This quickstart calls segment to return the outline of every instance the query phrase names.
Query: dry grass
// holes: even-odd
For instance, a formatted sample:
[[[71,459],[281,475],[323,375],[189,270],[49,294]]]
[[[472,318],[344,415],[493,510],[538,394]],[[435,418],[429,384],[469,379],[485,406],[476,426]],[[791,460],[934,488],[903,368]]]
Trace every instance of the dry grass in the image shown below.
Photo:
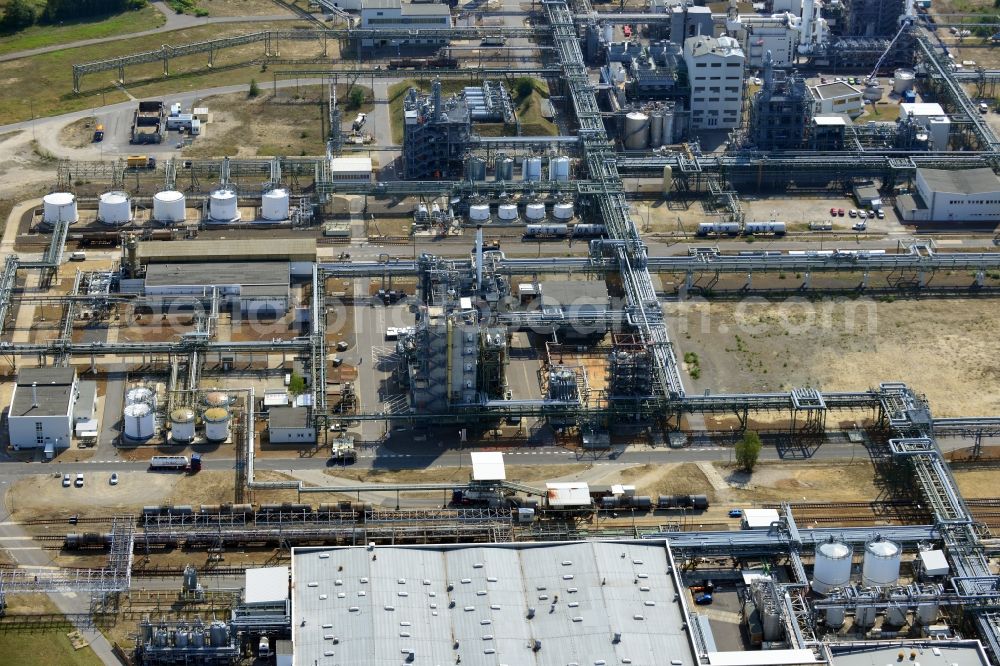
[[[954,469],[953,474],[963,496],[970,499],[979,498],[997,498],[997,484],[1000,473],[995,469]]]
[[[81,148],[89,146],[93,143],[93,137],[96,124],[94,117],[88,117],[69,123],[60,130],[59,137],[60,144],[72,148]]]
[[[270,0],[198,0],[198,7],[207,11],[209,16],[213,17],[234,16],[255,16],[262,15],[267,16],[290,15],[292,13]]]

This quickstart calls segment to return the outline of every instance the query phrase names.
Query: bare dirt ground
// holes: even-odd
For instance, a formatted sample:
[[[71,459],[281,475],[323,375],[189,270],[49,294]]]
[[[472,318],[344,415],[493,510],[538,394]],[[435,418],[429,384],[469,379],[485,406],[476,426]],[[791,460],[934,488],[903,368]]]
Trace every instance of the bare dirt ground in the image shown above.
[[[83,148],[89,146],[93,143],[94,134],[96,123],[93,117],[88,118],[83,118],[65,125],[59,132],[59,141],[62,145],[74,148]]]
[[[969,499],[980,498],[997,498],[997,484],[1000,474],[996,468],[991,469],[953,469],[953,474],[964,497]]]
[[[1000,369],[994,361],[994,333],[1000,321],[1000,314],[991,300],[834,300],[812,301],[790,299],[779,303],[750,298],[739,302],[689,302],[668,304],[667,319],[680,356],[697,353],[699,377],[686,377],[692,391],[741,392],[786,390],[803,385],[828,390],[864,390],[882,381],[903,381],[927,396],[936,417],[1000,413],[1000,395],[994,389],[1000,379]]]
[[[23,195],[34,187],[46,186],[54,180],[56,172],[56,164],[54,159],[49,159],[36,152],[37,145],[32,138],[32,131],[24,131],[8,132],[0,136],[0,198],[23,199]],[[16,178],[11,176],[16,173]]]

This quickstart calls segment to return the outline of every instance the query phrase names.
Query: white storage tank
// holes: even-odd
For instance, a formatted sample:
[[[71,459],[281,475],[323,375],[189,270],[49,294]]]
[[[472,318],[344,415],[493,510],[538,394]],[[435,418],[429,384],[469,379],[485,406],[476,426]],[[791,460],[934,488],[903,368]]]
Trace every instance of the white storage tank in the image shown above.
[[[815,552],[815,562],[813,576],[812,589],[819,594],[826,594],[832,589],[846,586],[850,581],[853,552],[852,546],[832,538],[830,540],[817,545]]]
[[[656,110],[650,114],[650,147],[657,148],[665,143],[663,139],[664,119],[664,114],[662,110]]]
[[[546,213],[544,203],[531,203],[526,206],[525,213],[525,218],[530,222],[537,222],[545,219]]]
[[[103,194],[99,197],[98,210],[98,221],[106,225],[118,226],[126,224],[130,222],[132,218],[131,202],[128,194],[123,192],[108,192]]]
[[[202,401],[205,406],[209,408],[216,407],[225,407],[229,405],[229,397],[225,392],[217,390],[213,390],[208,392],[203,396]]]
[[[843,607],[838,606],[825,609],[825,622],[827,626],[832,629],[839,629],[844,625],[845,619],[845,611]]]
[[[523,163],[523,180],[533,182],[540,181],[542,176],[542,160],[538,157],[532,157],[530,158],[526,158]]]
[[[176,442],[183,443],[189,443],[195,438],[195,414],[193,410],[185,407],[181,407],[173,410],[170,414],[171,439]]]
[[[563,202],[554,205],[553,210],[553,219],[564,222],[570,220],[575,216],[573,203]]]
[[[898,544],[880,537],[876,538],[866,544],[862,572],[862,581],[865,586],[886,586],[894,584],[898,581],[902,550]]]
[[[611,44],[614,40],[614,24],[605,24],[602,29],[603,29],[603,41],[607,44]]]
[[[228,410],[222,407],[214,407],[205,411],[203,415],[203,419],[205,426],[205,436],[208,441],[213,442],[223,442],[227,440],[229,436],[229,432],[230,414]]]
[[[156,193],[153,198],[153,220],[157,222],[165,224],[178,223],[183,223],[185,220],[186,199],[184,194],[178,191],[169,190]]]
[[[57,192],[43,196],[43,223],[52,224],[63,221],[69,221],[71,224],[77,222],[79,218],[75,196],[71,193],[61,192]]]
[[[670,193],[672,189],[672,167],[669,165],[665,165],[663,169],[662,182],[662,191],[665,195]]]
[[[895,70],[893,77],[893,91],[901,96],[906,91],[913,88],[915,81],[915,74],[913,70],[903,68]]]
[[[211,192],[210,199],[209,215],[211,220],[215,222],[232,222],[238,220],[239,216],[236,193],[230,189],[222,189]]]
[[[275,188],[263,194],[261,207],[262,219],[270,221],[282,221],[289,219],[289,195],[288,190],[281,188]]]
[[[550,180],[564,182],[570,180],[570,169],[571,163],[569,157],[561,156],[550,159]]]
[[[629,150],[641,150],[646,148],[649,144],[650,123],[649,116],[641,112],[629,112],[625,118],[625,123],[623,141],[625,148]]]
[[[511,222],[518,219],[518,212],[517,205],[508,203],[509,204],[501,204],[498,208],[497,216],[500,221],[505,222]]]
[[[123,412],[124,420],[124,434],[127,439],[134,441],[143,441],[148,439],[154,435],[154,413],[151,405],[144,403],[135,403],[126,405]]]
[[[147,387],[143,386],[138,386],[127,390],[125,401],[127,405],[144,403],[153,406],[155,410],[156,403],[154,391]]]
[[[937,619],[939,607],[938,602],[925,602],[917,605],[915,616],[915,621],[921,625],[929,625],[934,623]]]
[[[490,208],[488,204],[472,204],[469,209],[469,221],[475,223],[485,223],[490,221]]]

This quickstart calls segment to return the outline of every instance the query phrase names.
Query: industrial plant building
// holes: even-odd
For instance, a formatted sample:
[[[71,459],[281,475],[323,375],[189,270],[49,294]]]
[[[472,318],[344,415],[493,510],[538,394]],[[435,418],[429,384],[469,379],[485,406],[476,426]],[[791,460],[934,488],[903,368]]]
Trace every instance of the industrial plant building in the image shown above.
[[[729,37],[695,36],[684,41],[684,58],[691,88],[690,109],[692,130],[707,129],[733,129],[740,125],[745,57],[737,41]]]
[[[56,450],[69,448],[72,443],[74,409],[78,396],[78,383],[75,369],[71,367],[54,367],[50,368],[23,368],[18,374],[12,395],[7,419],[10,444],[14,450],[29,449],[43,449],[49,458]]]
[[[824,84],[819,84],[811,88],[815,102],[815,114],[845,114],[853,118],[859,116],[864,111],[864,104],[862,91],[846,82],[837,81]]]
[[[431,95],[422,95],[412,88],[408,91],[404,104],[404,138],[403,142],[404,176],[408,179],[425,180],[438,179],[462,173],[463,160],[468,148],[471,131],[471,118],[468,104],[463,97],[453,96],[446,99],[442,95],[440,81],[434,80]]]
[[[301,407],[275,406],[268,409],[268,437],[271,444],[301,444],[314,443],[317,437],[315,423],[309,408]]]
[[[916,193],[899,195],[896,200],[896,209],[903,220],[913,222],[994,222],[1000,220],[1000,179],[988,168],[962,170],[918,169],[915,180]]]
[[[413,3],[400,0],[361,0],[361,28],[393,30],[446,28],[451,26],[451,14],[449,5],[441,3]],[[449,41],[447,37],[427,37],[415,36],[411,38],[369,39],[362,40],[362,46],[375,47],[414,45],[444,45]]]
[[[154,264],[147,266],[144,284],[144,292],[147,297],[166,305],[176,301],[174,297],[194,296],[200,298],[211,298],[215,291],[227,307],[238,307],[241,314],[255,316],[274,316],[284,314],[290,307],[289,264],[284,262],[220,262],[208,264]]]

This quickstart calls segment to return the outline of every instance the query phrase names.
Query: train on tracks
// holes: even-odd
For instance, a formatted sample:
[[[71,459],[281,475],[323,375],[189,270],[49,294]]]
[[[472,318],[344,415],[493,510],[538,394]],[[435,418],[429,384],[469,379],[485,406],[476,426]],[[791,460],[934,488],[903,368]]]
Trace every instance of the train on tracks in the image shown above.
[[[456,69],[460,66],[458,60],[454,58],[442,56],[427,58],[408,57],[392,59],[388,62],[388,70],[409,69],[421,70],[426,69]]]

